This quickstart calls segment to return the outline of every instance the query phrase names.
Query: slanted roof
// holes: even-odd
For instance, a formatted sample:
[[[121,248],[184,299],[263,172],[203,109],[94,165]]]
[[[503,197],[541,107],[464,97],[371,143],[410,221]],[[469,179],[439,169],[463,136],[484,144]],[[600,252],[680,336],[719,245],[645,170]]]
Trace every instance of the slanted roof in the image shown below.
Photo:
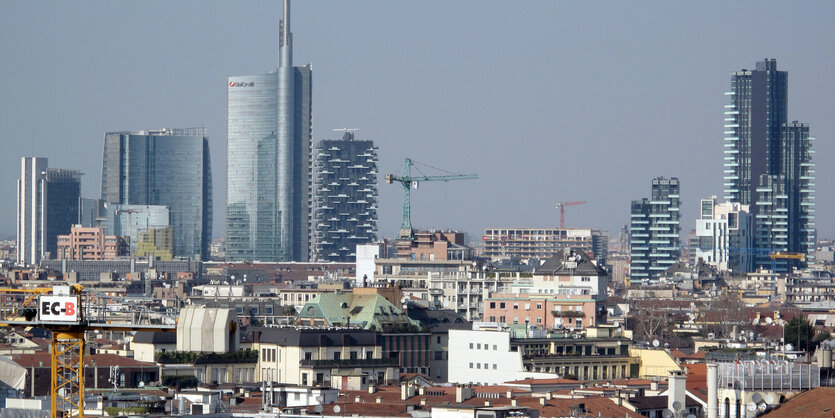
[[[598,276],[608,276],[607,272],[602,268],[596,265],[588,254],[578,249],[570,248],[566,248],[560,250],[553,256],[547,260],[535,270],[534,274],[539,275],[575,275]],[[572,263],[576,263],[575,267]]]
[[[819,387],[800,394],[786,402],[773,411],[766,413],[763,417],[772,418],[832,418],[835,408],[833,405],[835,398],[835,387]]]
[[[349,322],[355,324],[362,324],[363,328],[368,329],[373,327],[378,330],[383,330],[387,327],[400,325],[404,326],[409,325],[419,326],[418,322],[411,319],[401,310],[379,294],[358,294],[337,292],[335,293],[325,293],[318,295],[304,306],[299,315],[301,319],[324,319],[328,325],[344,325]]]

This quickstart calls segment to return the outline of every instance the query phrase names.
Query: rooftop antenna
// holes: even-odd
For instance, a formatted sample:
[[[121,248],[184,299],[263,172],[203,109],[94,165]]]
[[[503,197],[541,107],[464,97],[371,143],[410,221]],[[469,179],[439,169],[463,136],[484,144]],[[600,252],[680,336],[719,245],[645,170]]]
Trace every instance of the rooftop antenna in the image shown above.
[[[32,157],[35,157],[35,137],[36,139],[35,132],[35,128],[33,125],[32,132]]]

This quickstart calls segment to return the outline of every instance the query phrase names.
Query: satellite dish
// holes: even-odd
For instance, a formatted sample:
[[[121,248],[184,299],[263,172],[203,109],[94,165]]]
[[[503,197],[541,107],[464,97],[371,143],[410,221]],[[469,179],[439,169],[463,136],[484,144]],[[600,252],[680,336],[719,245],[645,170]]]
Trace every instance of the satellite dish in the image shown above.
[[[144,381],[140,381],[138,385],[141,389],[142,388],[145,386],[145,382]]]
[[[682,408],[682,403],[679,401],[674,401],[672,405],[674,410],[678,411],[679,410]]]
[[[763,399],[762,395],[758,393],[754,393],[751,398],[752,402],[756,403],[760,403]]]
[[[775,400],[774,395],[769,393],[770,394],[766,394],[765,398],[765,402],[768,404],[773,404]]]
[[[765,322],[768,324],[772,324],[773,322],[773,318],[771,317],[766,317]]]
[[[674,415],[673,412],[668,409],[664,409],[662,413],[662,417],[665,418],[673,418]]]
[[[652,341],[652,345],[655,347],[659,347],[660,343],[657,339],[655,339]]]
[[[314,411],[321,414],[323,411],[323,406],[318,404],[314,406]]]
[[[790,342],[789,344],[786,344],[785,348],[787,349],[785,350],[791,351],[793,348],[793,346]]]
[[[338,414],[339,413],[341,412],[341,407],[339,405],[335,405],[333,408],[333,412]]]
[[[617,328],[621,327],[620,326],[620,323],[616,321],[614,323],[614,327]]]
[[[758,407],[757,407],[760,412],[764,412],[767,410],[768,406],[766,403],[762,403],[758,404]]]
[[[747,405],[746,409],[750,412],[755,412],[757,411],[757,407],[756,403],[752,402],[749,402]]]

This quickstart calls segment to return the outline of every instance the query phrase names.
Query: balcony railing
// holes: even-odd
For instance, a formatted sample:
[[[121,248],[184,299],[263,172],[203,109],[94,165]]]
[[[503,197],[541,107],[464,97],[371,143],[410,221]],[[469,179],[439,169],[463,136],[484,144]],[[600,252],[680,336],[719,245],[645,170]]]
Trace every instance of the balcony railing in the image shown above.
[[[399,367],[399,359],[356,359],[324,360],[319,360],[301,359],[299,365],[303,366],[316,368],[335,367]]]

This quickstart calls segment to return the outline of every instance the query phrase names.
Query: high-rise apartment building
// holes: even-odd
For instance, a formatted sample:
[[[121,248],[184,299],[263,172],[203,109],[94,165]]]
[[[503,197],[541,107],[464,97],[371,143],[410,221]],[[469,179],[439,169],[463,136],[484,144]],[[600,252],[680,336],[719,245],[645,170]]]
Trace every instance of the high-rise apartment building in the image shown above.
[[[356,261],[356,245],[375,242],[377,235],[377,149],[372,141],[354,139],[354,132],[346,131],[341,140],[323,140],[318,143],[315,150],[315,167],[314,228],[312,239],[312,258],[317,261],[352,262]]]
[[[605,266],[608,250],[608,235],[599,229],[577,228],[486,228],[482,237],[483,245],[483,255],[496,261],[506,259],[547,259],[563,249],[570,248],[583,251],[591,255],[598,265]]]
[[[307,261],[309,257],[312,214],[311,210],[312,190],[312,65],[293,67],[289,0],[284,0],[284,19],[280,23],[279,67],[268,74],[227,77],[227,178],[226,257],[228,261],[258,260],[263,261]]]
[[[17,234],[18,262],[24,264],[36,264],[43,258],[55,257],[57,253],[57,240],[59,235],[68,233],[78,217],[81,173],[77,170],[57,169],[48,169],[48,158],[24,157],[21,161],[21,175],[18,181]]]
[[[39,262],[43,254],[45,237],[45,227],[42,215],[42,209],[44,205],[44,198],[42,192],[42,187],[48,163],[47,158],[31,157],[24,157],[21,161],[21,173],[18,181],[17,200],[17,262],[21,264],[35,264]]]
[[[778,70],[775,58],[757,62],[754,70],[744,70],[733,72],[730,91],[725,94],[731,98],[731,103],[725,106],[724,181],[724,197],[729,202],[749,205],[754,221],[753,247],[740,247],[734,251],[750,253],[755,257],[753,267],[771,267],[770,253],[774,251],[799,252],[813,258],[815,234],[814,213],[814,167],[808,126],[798,122],[788,123],[788,72]],[[778,272],[784,272],[800,264],[795,260],[777,260]]]
[[[101,199],[107,204],[136,205],[159,205],[168,207],[170,214],[170,224],[174,229],[174,254],[178,257],[198,257],[207,258],[211,238],[212,216],[212,186],[208,138],[204,128],[146,130],[130,132],[113,132],[105,134],[102,169]]]
[[[631,225],[630,248],[631,260],[630,265],[632,281],[646,281],[650,283],[656,282],[659,276],[673,264],[677,263],[680,253],[680,184],[678,179],[674,177],[669,179],[659,177],[652,180],[652,187],[651,198],[632,201],[631,206]]]

